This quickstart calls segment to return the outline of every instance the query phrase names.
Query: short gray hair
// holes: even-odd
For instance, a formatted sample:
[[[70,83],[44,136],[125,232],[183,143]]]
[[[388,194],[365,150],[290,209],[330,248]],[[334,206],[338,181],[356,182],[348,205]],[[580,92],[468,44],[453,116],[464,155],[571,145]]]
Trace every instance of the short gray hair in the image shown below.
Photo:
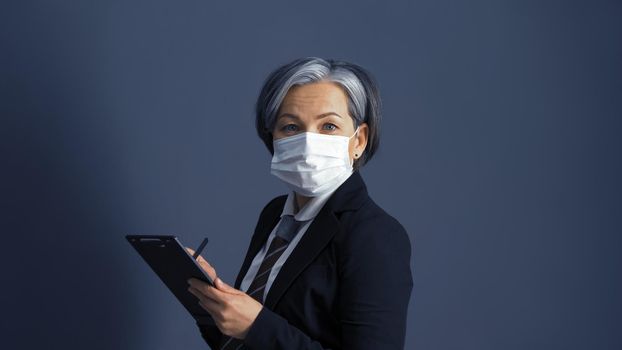
[[[374,78],[363,68],[355,64],[343,61],[313,57],[306,57],[297,59],[274,70],[265,81],[256,103],[256,127],[258,134],[269,150],[273,154],[273,140],[272,131],[275,125],[278,111],[285,96],[291,87],[322,81],[329,81],[338,84],[344,91],[348,98],[348,111],[354,120],[355,128],[362,123],[368,123],[368,142],[365,150],[361,156],[354,164],[355,170],[369,161],[379,146],[379,141],[381,114],[380,108],[381,104],[378,88]]]

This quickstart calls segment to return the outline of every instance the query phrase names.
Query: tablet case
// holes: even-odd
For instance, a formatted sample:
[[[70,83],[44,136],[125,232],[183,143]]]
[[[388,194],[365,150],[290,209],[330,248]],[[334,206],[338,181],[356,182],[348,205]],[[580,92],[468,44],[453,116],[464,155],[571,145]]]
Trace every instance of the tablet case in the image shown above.
[[[204,281],[213,285],[213,281],[202,269],[194,258],[184,248],[175,236],[167,235],[127,235],[126,238],[129,242],[181,303],[195,319],[201,324],[214,324],[212,317],[198,303],[198,299],[188,291],[188,285],[187,280],[193,277]]]

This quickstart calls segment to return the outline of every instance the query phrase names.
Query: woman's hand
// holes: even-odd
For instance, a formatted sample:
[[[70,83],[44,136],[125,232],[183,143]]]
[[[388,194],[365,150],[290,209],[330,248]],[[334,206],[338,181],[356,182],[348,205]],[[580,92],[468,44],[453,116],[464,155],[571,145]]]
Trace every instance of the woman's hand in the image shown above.
[[[204,282],[194,278],[187,281],[190,285],[188,290],[199,299],[199,303],[212,317],[216,321],[216,325],[223,334],[239,339],[243,339],[262,308],[262,304],[257,301],[245,293],[230,286],[217,277],[216,270],[205,260],[200,256],[196,259],[201,267],[215,283],[215,288]],[[190,248],[186,248],[189,253],[193,255],[195,251]]]
[[[193,278],[187,281],[190,285],[188,290],[199,299],[199,304],[211,315],[220,331],[224,334],[239,339],[244,339],[252,324],[261,310],[263,305],[245,293],[226,284],[222,280],[217,277],[214,281],[217,288],[197,279]]]
[[[214,281],[217,277],[216,271],[203,257],[199,255],[200,256],[196,259],[200,266],[208,275]],[[194,255],[195,251],[192,249],[187,247],[185,248],[189,253],[190,255]]]

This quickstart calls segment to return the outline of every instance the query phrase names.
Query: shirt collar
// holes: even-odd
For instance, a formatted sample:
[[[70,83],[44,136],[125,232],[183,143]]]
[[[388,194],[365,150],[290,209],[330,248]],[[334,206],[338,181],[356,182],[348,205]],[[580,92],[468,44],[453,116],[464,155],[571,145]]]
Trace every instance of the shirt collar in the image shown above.
[[[296,221],[307,221],[315,218],[324,205],[328,200],[334,192],[334,191],[324,194],[319,196],[313,197],[301,208],[297,214],[294,214],[295,210],[295,195],[294,191],[289,191],[281,216],[288,215],[292,215]],[[344,181],[348,179],[346,178]]]

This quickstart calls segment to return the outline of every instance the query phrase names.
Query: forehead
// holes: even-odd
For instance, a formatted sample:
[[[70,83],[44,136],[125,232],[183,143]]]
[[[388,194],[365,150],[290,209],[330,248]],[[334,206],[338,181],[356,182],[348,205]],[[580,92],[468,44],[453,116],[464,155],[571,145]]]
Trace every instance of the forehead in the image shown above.
[[[324,112],[330,110],[338,111],[343,113],[347,112],[348,103],[346,94],[340,86],[331,82],[319,82],[294,86],[288,91],[280,107],[280,112],[301,112],[305,111],[312,112]]]

